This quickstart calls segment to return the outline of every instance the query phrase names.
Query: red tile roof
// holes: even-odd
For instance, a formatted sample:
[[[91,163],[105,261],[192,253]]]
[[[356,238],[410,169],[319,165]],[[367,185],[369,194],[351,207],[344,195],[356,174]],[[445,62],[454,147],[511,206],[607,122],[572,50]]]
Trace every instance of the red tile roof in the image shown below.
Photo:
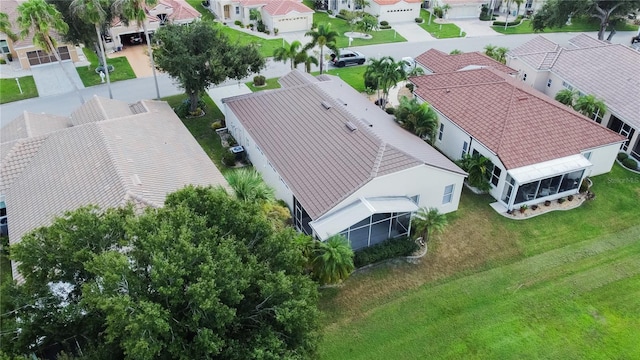
[[[292,12],[303,13],[313,13],[314,11],[308,7],[301,3],[295,1],[283,0],[281,1],[271,1],[263,8],[265,12],[273,16],[277,16],[284,15],[288,14]]]
[[[201,14],[194,8],[184,0],[160,0],[159,3],[169,7],[173,9],[173,13],[168,17],[172,20],[184,20],[195,19],[201,17]]]
[[[399,1],[403,1],[407,3],[422,3],[423,0],[372,0],[376,3],[380,5],[391,5],[401,2]]]
[[[508,170],[580,153],[585,150],[624,141],[623,137],[601,126],[584,116],[516,80],[505,74],[490,68],[419,76],[410,79],[416,85],[415,94],[421,98],[496,154]]]
[[[451,55],[432,48],[418,56],[416,60],[419,64],[435,73],[441,73],[452,72],[460,70],[470,66],[492,67],[508,74],[515,74],[517,71],[479,52],[473,52]]]

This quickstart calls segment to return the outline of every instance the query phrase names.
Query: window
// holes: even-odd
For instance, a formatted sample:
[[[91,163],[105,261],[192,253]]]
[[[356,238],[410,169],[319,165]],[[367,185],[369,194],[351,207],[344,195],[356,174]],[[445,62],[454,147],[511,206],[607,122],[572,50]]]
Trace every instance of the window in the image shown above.
[[[495,165],[493,165],[493,170],[491,176],[491,183],[493,186],[497,186],[500,178],[501,173],[501,169]]]
[[[443,137],[444,125],[443,123],[440,123],[438,134],[438,140],[440,140],[441,141]]]
[[[564,80],[562,84],[564,88],[571,90],[573,90],[573,86],[568,83],[565,81]]]
[[[590,160],[592,154],[589,150],[589,152],[583,153],[583,155],[586,159]]]
[[[240,7],[235,7],[235,14],[238,15],[240,14]]]
[[[592,118],[596,123],[600,124],[602,123],[603,115],[605,114],[600,113],[600,109],[596,109],[596,110],[593,114]]]
[[[9,53],[9,49],[7,40],[0,40],[0,52],[5,53]]]
[[[552,83],[552,79],[548,79],[547,86],[549,88],[551,87]]]
[[[454,184],[452,184],[445,187],[443,198],[443,204],[447,204],[452,202],[454,190]]]
[[[468,142],[464,141],[463,144],[462,154],[461,157],[463,157],[468,154]]]

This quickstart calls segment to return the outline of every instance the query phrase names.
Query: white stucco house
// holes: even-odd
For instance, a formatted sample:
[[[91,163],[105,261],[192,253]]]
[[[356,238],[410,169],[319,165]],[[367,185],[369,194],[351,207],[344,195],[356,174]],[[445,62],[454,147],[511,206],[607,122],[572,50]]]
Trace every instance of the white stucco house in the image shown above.
[[[1,129],[0,183],[1,230],[8,233],[10,245],[19,242],[25,234],[39,227],[49,225],[55,217],[83,206],[96,205],[103,209],[122,206],[132,202],[137,209],[163,206],[167,194],[189,185],[218,185],[231,189],[225,179],[167,103],[144,100],[131,104],[117,100],[94,97],[73,112],[70,117],[26,112]],[[22,281],[16,265],[12,263],[14,279]]]
[[[261,18],[267,29],[272,32],[277,28],[279,33],[283,33],[301,31],[307,31],[311,29],[313,21],[313,10],[306,6],[300,1],[292,0],[212,0],[210,6],[219,21],[226,22],[230,22],[239,21],[246,25],[253,22],[250,18],[250,10],[255,9],[260,10]]]
[[[145,22],[148,31],[150,35],[157,31],[159,27],[169,23],[178,25],[191,23],[197,21],[201,18],[201,14],[184,0],[159,0],[154,6],[147,6],[147,16]],[[103,38],[105,45],[105,49],[112,50],[128,45],[146,42],[142,27],[138,27],[135,22],[128,25],[117,17],[111,24],[107,34]]]
[[[409,22],[413,22],[415,18],[420,17],[420,10],[424,0],[370,0],[363,10],[352,0],[325,0],[325,5],[326,9],[330,10],[337,14],[340,10],[354,11],[355,10],[362,10],[377,17],[379,21],[387,21],[391,23]]]
[[[275,189],[277,198],[284,200],[292,211],[295,228],[322,241],[336,234],[343,234],[355,250],[395,237],[406,235],[410,232],[412,214],[421,207],[436,207],[443,213],[453,212],[458,208],[465,172],[425,142],[397,125],[391,117],[337,77],[322,75],[315,77],[295,70],[279,80],[283,88],[223,99],[228,130],[245,149],[250,160],[269,185]]]
[[[598,124],[624,136],[626,140],[621,149],[637,160],[640,159],[640,53],[627,46],[619,44],[611,44],[595,39],[583,33],[569,40],[570,46],[565,48],[543,37],[539,36],[512,50],[507,55],[507,64],[518,71],[521,82],[542,92],[552,98],[562,89],[572,89],[583,95],[593,95],[606,103],[607,111],[603,114],[595,113],[590,117]]]
[[[491,67],[484,68],[445,73],[439,73],[410,78],[415,85],[414,94],[419,100],[429,103],[439,115],[439,126],[435,145],[452,160],[460,159],[466,154],[478,153],[491,161],[490,194],[506,211],[525,205],[531,205],[577,193],[584,178],[610,172],[619,149],[625,138],[601,126],[564,105],[525,85],[508,74]]]

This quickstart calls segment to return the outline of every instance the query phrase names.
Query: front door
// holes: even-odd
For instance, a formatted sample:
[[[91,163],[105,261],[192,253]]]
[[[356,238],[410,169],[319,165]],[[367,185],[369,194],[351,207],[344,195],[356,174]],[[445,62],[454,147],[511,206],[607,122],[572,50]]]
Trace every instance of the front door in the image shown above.
[[[230,5],[224,5],[224,18],[226,19],[230,18]]]

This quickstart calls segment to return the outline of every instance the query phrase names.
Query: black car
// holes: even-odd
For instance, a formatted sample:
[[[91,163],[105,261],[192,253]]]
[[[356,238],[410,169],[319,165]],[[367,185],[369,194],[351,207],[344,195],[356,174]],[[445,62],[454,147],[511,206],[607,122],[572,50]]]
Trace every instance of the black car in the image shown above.
[[[366,59],[364,55],[358,52],[350,50],[341,50],[338,57],[335,53],[330,55],[331,61],[335,66],[339,67],[343,67],[346,65],[356,64],[360,65],[365,63]]]

